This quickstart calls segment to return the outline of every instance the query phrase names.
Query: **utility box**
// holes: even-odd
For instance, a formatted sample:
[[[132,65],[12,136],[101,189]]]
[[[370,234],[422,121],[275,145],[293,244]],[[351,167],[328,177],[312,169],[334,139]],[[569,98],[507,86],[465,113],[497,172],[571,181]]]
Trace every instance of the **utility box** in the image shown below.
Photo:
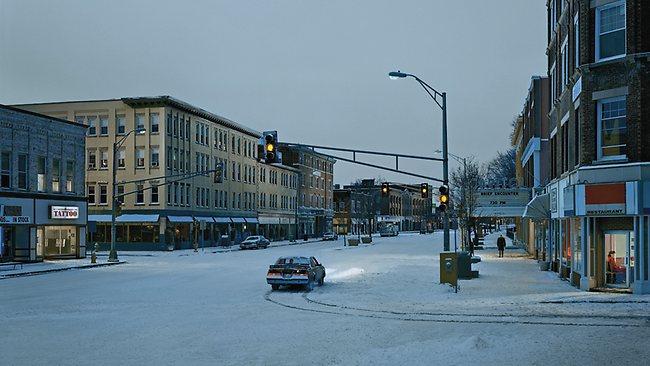
[[[444,252],[440,254],[440,283],[442,284],[446,283],[454,287],[458,286],[457,285],[458,279],[458,257],[457,253],[453,252]]]

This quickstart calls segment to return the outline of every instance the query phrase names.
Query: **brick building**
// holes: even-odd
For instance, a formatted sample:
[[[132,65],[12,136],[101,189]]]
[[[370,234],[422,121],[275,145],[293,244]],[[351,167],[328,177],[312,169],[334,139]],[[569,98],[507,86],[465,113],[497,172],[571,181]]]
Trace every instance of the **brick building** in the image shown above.
[[[85,258],[87,219],[87,204],[85,192],[84,165],[86,125],[0,105],[0,261],[18,261],[31,262],[51,258]]]
[[[647,122],[650,118],[650,2],[643,0],[548,0],[548,73],[550,81],[550,149],[549,184],[545,187],[551,217],[545,251],[549,266],[573,284],[585,290],[610,287],[628,289],[641,293],[650,293],[649,269],[650,195],[650,128]]]

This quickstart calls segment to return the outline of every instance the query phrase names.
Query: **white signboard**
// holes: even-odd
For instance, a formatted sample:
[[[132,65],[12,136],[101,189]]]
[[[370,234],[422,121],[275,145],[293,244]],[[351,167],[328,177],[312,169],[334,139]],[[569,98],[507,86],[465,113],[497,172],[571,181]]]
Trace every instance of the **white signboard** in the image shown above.
[[[530,189],[524,188],[496,188],[494,189],[480,189],[477,194],[476,207],[474,215],[482,217],[518,217],[522,216],[526,206],[529,202],[531,193]]]
[[[0,224],[30,224],[31,222],[31,217],[27,216],[0,216]]]
[[[53,219],[69,219],[73,220],[79,218],[79,208],[75,206],[50,206],[50,217]]]

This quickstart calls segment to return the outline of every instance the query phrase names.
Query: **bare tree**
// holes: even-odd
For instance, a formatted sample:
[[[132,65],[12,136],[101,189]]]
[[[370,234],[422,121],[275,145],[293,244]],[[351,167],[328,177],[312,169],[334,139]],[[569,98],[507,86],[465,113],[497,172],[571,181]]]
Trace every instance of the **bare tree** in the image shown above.
[[[497,156],[484,165],[484,173],[485,179],[484,184],[488,186],[496,185],[497,186],[509,186],[516,182],[516,170],[515,166],[516,150],[514,147],[502,152],[497,152]]]
[[[462,167],[459,167],[451,173],[450,179],[451,187],[452,211],[458,218],[458,222],[461,230],[464,234],[464,243],[470,238],[471,228],[476,232],[476,223],[472,213],[476,210],[478,188],[479,189],[481,185],[481,170],[480,166],[473,158],[469,158]]]

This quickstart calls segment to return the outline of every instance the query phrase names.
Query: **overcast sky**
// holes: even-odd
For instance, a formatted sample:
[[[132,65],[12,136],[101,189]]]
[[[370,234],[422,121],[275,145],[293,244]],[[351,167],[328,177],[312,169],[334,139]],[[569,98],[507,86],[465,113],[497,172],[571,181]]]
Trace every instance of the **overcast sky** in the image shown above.
[[[441,146],[439,110],[414,80],[389,80],[386,73],[396,69],[416,74],[438,90],[448,92],[449,152],[485,161],[509,145],[510,120],[520,112],[532,75],[545,74],[545,0],[411,0],[245,1],[176,1],[0,0],[0,103],[4,104],[159,95],[170,95],[261,131],[279,130],[279,140],[320,145],[330,145],[431,156]],[[356,178],[381,176],[392,181],[421,182],[419,178],[410,178],[339,162],[335,170],[335,183],[348,183]],[[400,167],[440,177],[440,165],[403,162]]]

